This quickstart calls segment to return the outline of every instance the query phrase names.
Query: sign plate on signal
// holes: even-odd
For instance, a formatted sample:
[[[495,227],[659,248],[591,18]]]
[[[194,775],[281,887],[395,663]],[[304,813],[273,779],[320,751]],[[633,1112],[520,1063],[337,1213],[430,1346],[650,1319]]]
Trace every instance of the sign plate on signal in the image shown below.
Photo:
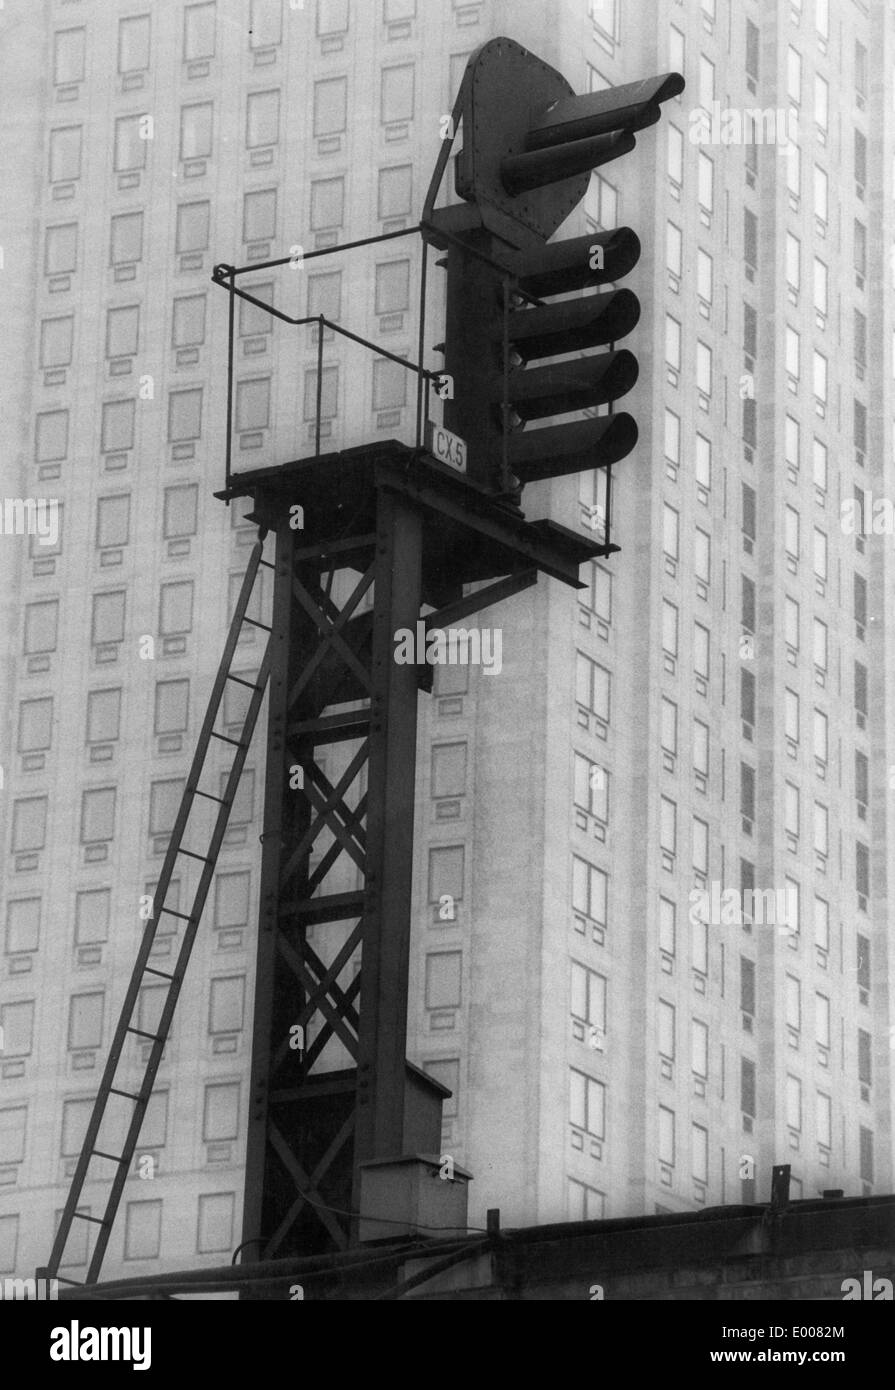
[[[465,440],[448,430],[429,421],[427,425],[427,445],[431,453],[440,461],[461,472],[466,472],[467,460],[467,448]]]

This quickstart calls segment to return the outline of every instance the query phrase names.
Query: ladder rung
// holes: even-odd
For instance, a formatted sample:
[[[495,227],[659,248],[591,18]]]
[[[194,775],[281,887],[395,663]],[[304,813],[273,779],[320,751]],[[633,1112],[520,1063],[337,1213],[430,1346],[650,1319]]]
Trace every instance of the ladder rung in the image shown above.
[[[259,565],[274,569],[276,565],[272,562],[262,559],[259,561]]]
[[[188,914],[184,914],[176,910],[166,907],[162,907],[159,911],[176,917],[189,922],[193,918]]]
[[[128,1092],[115,1087],[109,1087],[109,1094],[116,1094],[136,1102],[140,1101],[141,1098],[139,1094]]]
[[[77,1210],[72,1213],[72,1216],[82,1219],[101,1226],[109,1225],[111,1223],[105,1218],[99,1218]]]
[[[144,966],[144,972],[149,973],[173,981],[176,977],[169,973],[147,965],[148,966]]]
[[[256,683],[251,682],[244,679],[231,673],[228,673],[226,679],[239,683],[253,690],[259,690],[263,687]]]
[[[248,746],[238,740],[213,730],[211,736],[227,742],[241,748]]]
[[[155,1035],[145,1031],[136,1028],[132,1026],[128,1025],[126,1031],[145,1038],[150,1039],[155,1042],[159,1042],[163,1041],[160,1035]]]
[[[90,1151],[92,1155],[102,1157],[116,1163],[121,1163],[123,1160],[121,1156],[115,1156],[100,1150],[94,1149]]]
[[[268,632],[272,632],[272,628],[270,626],[259,621],[244,615],[243,621],[264,630]]]
[[[225,799],[199,789],[194,789],[194,794],[219,803],[223,805],[228,804]]]
[[[180,847],[178,853],[188,856],[205,863],[211,863],[212,861],[207,857]]]

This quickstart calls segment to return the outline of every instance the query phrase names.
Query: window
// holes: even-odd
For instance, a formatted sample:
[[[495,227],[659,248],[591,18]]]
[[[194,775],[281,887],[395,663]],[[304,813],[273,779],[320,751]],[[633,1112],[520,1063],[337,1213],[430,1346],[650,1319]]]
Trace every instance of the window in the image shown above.
[[[150,14],[120,18],[118,29],[118,72],[123,75],[143,71],[149,68],[150,54]]]
[[[710,112],[715,96],[715,66],[705,55],[700,54],[698,72],[698,98],[700,106]]]
[[[856,888],[859,895],[866,899],[870,894],[870,864],[868,847],[859,841],[855,843],[855,866]]]
[[[244,195],[243,206],[243,240],[248,242],[272,240],[275,235],[277,207],[277,189],[267,189],[249,192]],[[318,186],[312,184],[312,228],[315,224],[313,220],[314,208],[313,190]]]
[[[114,167],[117,172],[126,172],[139,170],[145,168],[147,147],[149,142],[143,135],[144,115],[132,115],[118,118],[115,122]]]
[[[607,888],[608,882],[606,873],[578,856],[572,855],[572,906],[574,912],[579,913],[600,925],[606,925]]]
[[[691,1127],[692,1141],[692,1173],[694,1181],[704,1184],[708,1183],[708,1131],[702,1126],[693,1122]]]
[[[676,914],[675,903],[661,896],[659,902],[659,947],[661,951],[672,957],[675,953],[675,918]]]
[[[666,224],[666,267],[671,274],[680,279],[682,272],[682,234],[681,229],[669,220]]]
[[[675,1010],[673,1005],[663,1000],[658,1000],[657,1027],[658,1048],[660,1056],[670,1061],[674,1061],[675,1053]]]
[[[238,1082],[208,1084],[205,1088],[203,1114],[203,1141],[208,1142],[236,1139],[238,1131],[239,1097],[240,1086]]]
[[[250,874],[247,870],[233,873],[218,874],[215,881],[214,914],[214,927],[219,928],[231,928],[245,925],[248,920],[250,904]]]
[[[251,33],[250,42],[252,49],[256,49],[278,45],[282,37],[282,0],[251,0]]]
[[[204,343],[205,329],[206,294],[197,294],[174,299],[173,307],[172,330],[172,346],[177,349],[198,346]],[[253,308],[245,301],[240,301],[240,307]]]
[[[816,400],[825,404],[827,400],[827,358],[817,350],[813,350],[813,392]]]
[[[679,512],[667,503],[663,503],[663,551],[670,559],[677,560],[679,556]]]
[[[380,117],[382,124],[388,124],[412,120],[414,113],[414,65],[409,64],[383,69],[381,76]]]
[[[275,324],[268,312],[242,299],[239,306],[239,335],[244,336],[260,335],[273,331]],[[268,304],[274,304],[274,287],[272,282],[252,282],[245,287],[259,299]],[[308,313],[320,312],[318,307],[311,308],[310,298],[311,294],[311,285],[318,279],[327,277],[309,276],[309,304]]]
[[[314,88],[313,134],[316,139],[342,133],[346,127],[347,99],[347,78],[338,77],[316,81]]]
[[[153,1259],[159,1256],[161,1237],[162,1199],[130,1201],[126,1204],[124,1243],[124,1259]]]
[[[403,165],[379,170],[378,191],[378,217],[382,220],[391,218],[408,216],[411,212],[412,192],[412,165]]]
[[[180,159],[184,161],[207,158],[211,155],[213,138],[213,102],[203,102],[183,106],[181,110],[180,131]]]
[[[278,141],[279,127],[280,94],[278,90],[249,93],[247,100],[246,143],[248,148],[273,145]]]
[[[709,758],[710,736],[709,726],[695,718],[693,726],[693,757],[694,771],[707,778],[709,771]]]
[[[170,391],[168,403],[168,442],[179,442],[199,438],[201,431],[202,399],[202,388],[192,388],[184,390]]]
[[[75,272],[77,264],[78,223],[70,223],[46,227],[44,268],[46,275],[58,275]]]
[[[678,609],[672,602],[662,599],[662,646],[664,651],[672,657],[676,657],[678,652]]]
[[[201,3],[187,6],[184,11],[183,56],[185,63],[212,57],[215,52],[215,3]]]
[[[102,990],[71,995],[69,1006],[68,1037],[68,1050],[73,1051],[87,1048],[94,1049],[100,1047],[102,1043],[104,996]]]
[[[89,692],[87,701],[86,738],[87,745],[114,741],[118,739],[120,730],[121,688],[111,688]]]
[[[821,619],[813,618],[813,656],[814,664],[817,670],[823,672],[827,671],[828,653],[828,627]]]
[[[0,1006],[0,1035],[3,1039],[3,1058],[25,1057],[31,1055],[33,1039],[34,1000],[9,1001]]]
[[[377,315],[404,312],[409,308],[410,284],[410,261],[405,259],[376,266],[375,287],[375,311]]]
[[[155,694],[154,735],[161,735],[185,732],[188,725],[189,699],[189,680],[185,678],[161,681],[156,682]]]
[[[599,1139],[604,1138],[605,1118],[605,1088],[603,1084],[573,1067],[570,1071],[570,1122],[572,1126]]]
[[[167,539],[192,535],[196,533],[197,519],[198,486],[194,484],[183,484],[164,489],[163,535]]]
[[[785,261],[787,282],[792,289],[797,292],[800,287],[800,261],[801,245],[799,239],[790,232],[786,232],[785,246]]]
[[[758,253],[758,222],[756,216],[748,209],[744,209],[744,259],[747,266],[753,269],[757,267]]]
[[[787,1027],[798,1033],[801,1028],[801,988],[800,981],[788,973],[785,977],[785,1014]]]
[[[693,562],[694,572],[696,579],[707,586],[710,581],[711,543],[707,533],[697,527],[693,537]]]
[[[619,9],[618,0],[589,0],[589,9],[590,17],[595,27],[602,31],[607,38],[616,42],[620,38],[619,23]]]
[[[575,1179],[568,1178],[568,1216],[570,1221],[589,1221],[602,1219],[605,1215],[605,1194]]]
[[[828,552],[827,537],[825,533],[815,527],[813,534],[813,563],[815,575],[822,580],[826,580],[828,573]]]
[[[572,960],[571,965],[571,994],[570,1011],[573,1018],[595,1030],[597,1038],[601,1038],[606,1032],[606,1001],[607,981],[603,976]]]
[[[332,34],[343,33],[348,30],[349,0],[318,0],[316,30],[317,36],[324,36]]]
[[[829,929],[829,904],[821,898],[814,896],[814,934],[815,944],[822,952],[828,952],[830,944]]]
[[[784,821],[786,832],[790,835],[798,839],[800,831],[800,795],[799,788],[792,783],[786,782],[784,790]]]
[[[813,282],[814,304],[815,310],[824,317],[828,314],[828,268],[818,257],[813,258]]]
[[[169,636],[189,632],[192,627],[193,603],[193,581],[182,581],[163,584],[160,591],[159,622],[159,631],[162,636]]]
[[[270,422],[270,377],[260,377],[237,382],[236,395],[236,431],[262,430],[267,428]]]
[[[799,640],[800,634],[800,610],[798,602],[787,594],[784,598],[784,634],[786,645],[797,651],[800,644]]]
[[[698,340],[696,347],[696,381],[698,390],[706,395],[711,395],[712,387],[712,353],[710,347]]]
[[[576,680],[575,697],[578,704],[604,722],[608,722],[610,715],[610,675],[607,670],[580,652],[576,652]]]
[[[747,19],[746,24],[746,47],[745,70],[749,78],[756,82],[759,75],[760,36],[758,27],[752,21]]]
[[[677,730],[678,712],[677,705],[668,698],[663,696],[661,701],[660,712],[660,733],[662,749],[673,756],[677,754]]]
[[[80,83],[84,77],[85,41],[85,31],[82,27],[56,31],[54,38],[53,80],[56,85]]]
[[[786,371],[792,379],[798,380],[800,369],[800,339],[798,331],[787,325],[785,335],[785,359]]]
[[[794,1131],[800,1131],[802,1120],[802,1089],[800,1080],[794,1076],[788,1075],[786,1081],[786,1096],[785,1101],[787,1126]]]
[[[334,229],[342,226],[344,215],[344,177],[322,180],[315,180],[311,186],[311,230],[318,231]]]
[[[579,602],[588,608],[607,624],[611,623],[612,613],[612,574],[596,562],[591,562],[589,571],[590,583],[588,591],[579,593]]]
[[[449,898],[453,901],[462,901],[464,889],[464,846],[459,846],[440,846],[431,848],[429,852],[428,873],[428,903],[433,904],[440,904],[444,898]]]
[[[830,999],[817,991],[815,997],[815,1039],[818,1046],[824,1049],[829,1049],[831,1041],[830,1010]]]
[[[790,100],[796,105],[800,105],[801,97],[802,62],[800,53],[790,45],[787,51],[787,94]]]
[[[440,1059],[423,1062],[423,1070],[435,1080],[445,1087],[451,1094],[443,1100],[442,1115],[444,1119],[455,1117],[458,1113],[460,1082],[460,1066],[459,1059]]]
[[[710,214],[713,209],[713,183],[714,165],[710,157],[700,150],[697,157],[697,176],[698,199],[701,209]]]
[[[209,1000],[208,1033],[212,1035],[237,1032],[242,1029],[244,1016],[245,976],[239,975],[212,979]]]
[[[78,947],[104,943],[108,938],[111,904],[111,890],[107,888],[80,891],[76,894],[75,913],[75,943]]]
[[[829,1149],[832,1145],[832,1111],[831,1098],[824,1093],[816,1092],[816,1115],[817,1141],[820,1146]]]
[[[710,635],[708,629],[698,623],[694,623],[693,657],[694,669],[695,674],[705,680],[709,679],[710,672],[709,639]]]
[[[799,742],[799,696],[788,688],[784,692],[784,728],[786,738],[795,743]]]
[[[667,1107],[659,1106],[658,1115],[658,1144],[657,1149],[658,1159],[661,1164],[668,1166],[674,1166],[675,1158],[675,1113]]]
[[[756,1113],[756,1068],[753,1060],[741,1056],[740,1079],[740,1107],[743,1115],[754,1118]]]
[[[338,412],[338,398],[339,370],[338,366],[323,368],[320,392],[320,420],[334,419]],[[318,401],[317,381],[318,377],[316,368],[305,372],[304,407],[303,417],[305,421],[315,421],[317,417]]]
[[[19,1163],[24,1159],[25,1149],[27,1106],[21,1105],[12,1107],[8,1106],[0,1111],[0,1164],[10,1164]]]
[[[668,125],[668,150],[667,154],[668,174],[673,184],[680,186],[683,182],[684,139],[682,131],[672,124]]]
[[[741,666],[740,677],[740,715],[744,724],[754,727],[756,720],[756,711],[755,698],[756,686],[754,673]]]
[[[785,548],[788,555],[795,559],[799,556],[799,538],[800,520],[798,511],[794,508],[787,504],[785,508],[784,519],[784,526]]]
[[[712,446],[709,439],[697,433],[696,438],[694,474],[697,484],[708,490],[711,486]]]
[[[50,601],[28,604],[25,609],[24,638],[24,655],[33,655],[55,651],[57,643],[58,625],[58,599]]]
[[[198,1254],[230,1252],[233,1244],[233,1229],[235,1210],[235,1192],[200,1194],[198,1205],[197,1239],[196,1246]]]
[[[101,645],[120,642],[124,639],[126,591],[121,590],[95,594],[93,600],[92,627],[92,645]]]
[[[669,367],[676,371],[680,371],[681,351],[681,327],[679,322],[670,315],[666,315],[665,324],[666,329],[665,338],[666,345],[665,350],[666,361]]]
[[[659,838],[661,849],[672,858],[676,853],[676,803],[669,798],[662,796],[660,800]]]
[[[854,264],[857,274],[863,278],[867,272],[867,231],[866,226],[857,220],[854,220]]]
[[[82,793],[80,843],[95,843],[112,839],[114,834],[116,791],[114,787],[89,789]]]
[[[691,1069],[694,1074],[706,1079],[708,1075],[709,1039],[709,1032],[707,1024],[695,1018],[691,1020]]]
[[[176,254],[188,254],[207,250],[209,239],[210,205],[208,201],[195,202],[180,204],[177,209],[176,236]]]
[[[829,106],[829,86],[826,80],[816,73],[814,91],[814,119],[820,131],[826,132],[828,128]]]
[[[67,366],[71,363],[74,316],[69,315],[56,318],[43,320],[41,324],[40,347],[40,364],[42,369],[50,369]]]
[[[813,735],[814,753],[815,758],[824,763],[828,761],[829,746],[828,729],[828,717],[821,711],[815,708],[814,713]]]
[[[828,208],[829,204],[828,193],[828,176],[823,169],[815,164],[814,169],[814,213],[817,220],[822,224],[826,224],[828,220]]]
[[[19,706],[18,747],[19,753],[33,753],[47,750],[51,747],[53,716],[53,698],[45,698],[22,701]]]
[[[35,460],[39,463],[64,459],[68,451],[69,410],[58,410],[40,413],[37,417],[35,439]]]
[[[373,411],[396,409],[403,407],[407,402],[408,371],[397,362],[383,358],[375,361],[373,365]]]
[[[50,132],[49,155],[49,178],[51,183],[66,182],[79,179],[81,169],[82,126],[73,126],[55,129]]]
[[[461,971],[462,953],[458,951],[429,953],[426,957],[425,978],[425,1005],[427,1009],[450,1008],[460,1007],[461,999]]]
[[[6,943],[3,948],[7,955],[15,955],[23,951],[37,951],[40,938],[40,898],[15,898],[7,903],[6,922]]]
[[[134,356],[138,350],[139,320],[139,306],[131,306],[111,308],[107,311],[106,326],[106,358]]]
[[[574,805],[603,822],[608,819],[608,775],[603,768],[583,755],[575,752],[574,759]]]
[[[749,958],[740,955],[740,1008],[743,1013],[754,1015],[756,1011],[756,971],[755,962]]]

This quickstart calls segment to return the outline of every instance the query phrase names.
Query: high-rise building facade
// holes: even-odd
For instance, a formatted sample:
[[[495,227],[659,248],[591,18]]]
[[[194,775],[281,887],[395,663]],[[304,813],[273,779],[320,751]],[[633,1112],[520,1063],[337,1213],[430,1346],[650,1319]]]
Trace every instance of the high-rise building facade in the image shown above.
[[[408,1056],[449,1086],[442,1149],[473,1172],[470,1222],[500,1206],[505,1224],[648,1213],[767,1198],[772,1163],[791,1163],[795,1194],[884,1192],[892,1179],[888,900],[895,693],[887,674],[893,580],[885,502],[893,495],[893,13],[888,2],[565,0],[552,5],[487,0],[224,0],[187,4],[50,0],[1,10],[5,103],[4,324],[4,494],[59,501],[46,535],[17,536],[7,507],[0,547],[5,613],[3,743],[4,952],[0,958],[0,1273],[46,1259],[140,935],[255,528],[211,496],[224,482],[227,297],[209,282],[214,264],[261,265],[245,285],[293,314],[324,314],[399,356],[416,357],[419,239],[412,234],[468,54],[500,32],[534,49],[583,92],[677,69],[688,85],[625,159],[602,167],[562,235],[629,224],[644,244],[631,284],[640,296],[637,450],[614,469],[611,523],[622,553],[584,567],[578,594],[547,578],[479,618],[501,632],[501,670],[444,666],[421,703]],[[222,1262],[239,1243],[263,781],[263,738],[256,737],[159,1077],[106,1272]],[[411,435],[415,393],[401,369],[311,325],[294,330],[243,303],[237,321],[234,468],[264,466],[313,453],[318,426],[327,448]],[[593,534],[606,495],[598,472],[526,488],[523,509]],[[411,235],[340,256],[345,242],[405,230]],[[260,637],[241,639],[239,671],[257,670]],[[162,969],[178,933],[165,928],[154,951]],[[61,1272],[79,1278],[87,1236]]]

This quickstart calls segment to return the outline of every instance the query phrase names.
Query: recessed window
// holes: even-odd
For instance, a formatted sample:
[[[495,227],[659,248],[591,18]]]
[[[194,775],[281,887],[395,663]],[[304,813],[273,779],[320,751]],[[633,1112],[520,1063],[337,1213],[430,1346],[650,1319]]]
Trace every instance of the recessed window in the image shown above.
[[[190,62],[213,57],[215,53],[215,35],[216,7],[213,2],[188,5],[184,11],[183,52],[184,61]]]
[[[96,544],[98,548],[119,547],[127,544],[129,537],[130,500],[129,493],[99,498],[97,504]]]
[[[127,172],[140,170],[145,168],[148,140],[145,136],[145,114],[119,117],[115,122],[114,169],[118,172]]]
[[[104,991],[79,993],[71,996],[69,1007],[68,1040],[68,1051],[89,1048],[94,1049],[101,1046],[102,1038],[104,1003]]]
[[[247,242],[272,240],[275,235],[277,208],[277,189],[266,189],[249,192],[244,195],[243,212],[243,240]]]
[[[176,246],[177,254],[195,253],[207,249],[209,237],[210,203],[206,201],[179,204],[177,211]]]
[[[123,75],[148,70],[150,59],[150,40],[151,20],[149,14],[120,18],[118,30],[118,72]]]
[[[77,222],[46,227],[45,242],[44,271],[48,275],[60,275],[75,272],[77,265],[78,231]]]
[[[395,217],[405,217],[410,215],[412,199],[412,165],[402,165],[395,167],[384,168],[379,171],[378,192],[378,218],[384,220]]]
[[[278,141],[279,127],[280,94],[277,89],[269,91],[250,93],[247,99],[246,144],[248,148],[273,145]]]
[[[203,1114],[203,1141],[208,1142],[231,1140],[237,1138],[239,1115],[239,1082],[219,1084],[210,1084],[205,1087]]]
[[[79,179],[81,170],[82,126],[72,126],[54,129],[50,132],[49,147],[49,178],[51,183],[68,182]]]
[[[113,742],[119,738],[120,726],[121,688],[110,688],[89,692],[87,702],[86,731],[86,743],[91,744]]]
[[[322,138],[342,133],[346,127],[347,105],[347,79],[342,77],[319,80],[314,87],[313,133],[315,138]]]
[[[204,102],[184,106],[181,110],[180,135],[180,158],[184,161],[207,158],[211,155],[213,135],[213,102]]]

